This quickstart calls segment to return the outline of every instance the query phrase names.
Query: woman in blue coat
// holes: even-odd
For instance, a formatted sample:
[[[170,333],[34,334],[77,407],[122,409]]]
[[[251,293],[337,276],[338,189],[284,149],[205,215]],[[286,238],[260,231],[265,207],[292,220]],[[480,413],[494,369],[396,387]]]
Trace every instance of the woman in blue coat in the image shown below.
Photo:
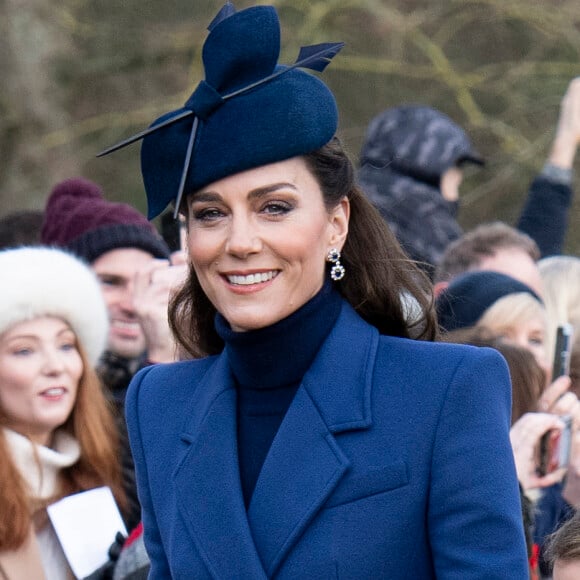
[[[171,202],[185,216],[191,272],[185,287],[173,298],[169,317],[180,344],[195,360],[149,367],[134,377],[127,399],[127,417],[136,467],[152,578],[264,579],[268,578],[527,579],[526,552],[517,482],[508,435],[510,420],[510,383],[504,360],[492,350],[433,343],[436,327],[428,284],[353,182],[353,167],[335,136],[338,123],[334,96],[317,77],[299,69],[305,65],[320,71],[342,45],[317,45],[300,53],[298,65],[278,66],[280,26],[274,8],[262,5],[237,12],[228,3],[212,23],[203,51],[206,76],[183,108],[165,115],[143,134],[142,167],[151,218]]]

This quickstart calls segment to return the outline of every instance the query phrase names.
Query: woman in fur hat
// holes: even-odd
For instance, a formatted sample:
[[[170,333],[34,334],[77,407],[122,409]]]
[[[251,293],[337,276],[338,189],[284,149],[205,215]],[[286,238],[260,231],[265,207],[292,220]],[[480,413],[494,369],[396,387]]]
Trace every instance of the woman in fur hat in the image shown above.
[[[94,365],[105,347],[108,327],[107,313],[98,282],[90,270],[76,258],[59,250],[38,247],[13,249],[0,252],[0,402],[0,578],[15,580],[26,578],[58,580],[72,578],[72,573],[46,512],[47,505],[70,494],[100,486],[110,486],[119,504],[124,503],[112,418],[94,370]]]
[[[151,218],[171,203],[186,216],[190,265],[189,279],[170,305],[170,321],[182,347],[199,359],[149,367],[134,377],[127,396],[127,418],[142,504],[145,545],[151,559],[150,578],[200,579],[335,578],[507,579],[527,577],[526,551],[516,475],[509,441],[510,387],[506,364],[495,351],[431,342],[437,332],[428,281],[405,255],[382,219],[355,184],[353,166],[336,137],[338,117],[334,96],[320,79],[298,68],[307,66],[321,71],[342,45],[332,43],[303,48],[294,66],[279,66],[280,26],[273,6],[257,6],[236,12],[229,2],[213,21],[203,51],[205,76],[184,107],[157,120],[143,137],[142,168]]]

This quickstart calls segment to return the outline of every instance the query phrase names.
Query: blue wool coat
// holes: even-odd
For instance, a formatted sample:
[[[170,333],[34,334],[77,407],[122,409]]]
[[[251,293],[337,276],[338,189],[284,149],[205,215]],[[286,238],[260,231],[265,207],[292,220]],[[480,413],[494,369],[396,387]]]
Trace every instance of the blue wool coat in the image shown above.
[[[236,421],[236,393],[226,354],[195,361],[148,367],[134,377],[127,398],[127,420],[136,466],[146,542],[151,559],[152,579],[378,579],[527,579],[527,561],[518,488],[508,433],[510,420],[510,387],[507,368],[499,354],[489,349],[414,341],[381,336],[344,302],[339,318],[302,382],[274,440],[260,474],[247,512],[244,506],[237,462]]]

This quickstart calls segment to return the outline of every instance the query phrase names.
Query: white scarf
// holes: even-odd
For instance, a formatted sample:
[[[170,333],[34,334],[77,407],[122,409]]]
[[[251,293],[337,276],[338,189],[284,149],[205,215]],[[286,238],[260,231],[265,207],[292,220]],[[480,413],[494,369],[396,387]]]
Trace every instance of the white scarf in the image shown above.
[[[64,431],[55,431],[53,448],[36,444],[26,437],[4,427],[3,431],[13,460],[28,487],[28,492],[32,500],[47,500],[54,497],[59,491],[59,473],[62,469],[70,466],[77,462],[80,456],[80,446],[76,439]],[[65,580],[71,577],[71,573],[66,558],[54,531],[52,525],[47,525],[36,531],[36,539],[45,576],[52,580]]]
[[[36,444],[26,437],[9,429],[4,428],[4,434],[15,465],[28,486],[30,497],[39,500],[47,499],[55,495],[58,491],[58,475],[63,468],[68,467],[77,462],[80,456],[80,446],[76,439],[64,431],[57,431],[54,436],[54,444],[52,448]]]

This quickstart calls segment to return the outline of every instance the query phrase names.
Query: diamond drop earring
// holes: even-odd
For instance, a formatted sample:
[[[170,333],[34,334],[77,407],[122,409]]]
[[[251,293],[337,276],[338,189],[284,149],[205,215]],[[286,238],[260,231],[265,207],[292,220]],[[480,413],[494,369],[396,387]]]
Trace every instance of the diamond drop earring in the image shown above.
[[[330,276],[333,281],[338,281],[345,277],[345,269],[340,262],[341,255],[339,249],[333,248],[329,250],[326,258],[327,262],[334,264],[333,265],[330,271]]]

